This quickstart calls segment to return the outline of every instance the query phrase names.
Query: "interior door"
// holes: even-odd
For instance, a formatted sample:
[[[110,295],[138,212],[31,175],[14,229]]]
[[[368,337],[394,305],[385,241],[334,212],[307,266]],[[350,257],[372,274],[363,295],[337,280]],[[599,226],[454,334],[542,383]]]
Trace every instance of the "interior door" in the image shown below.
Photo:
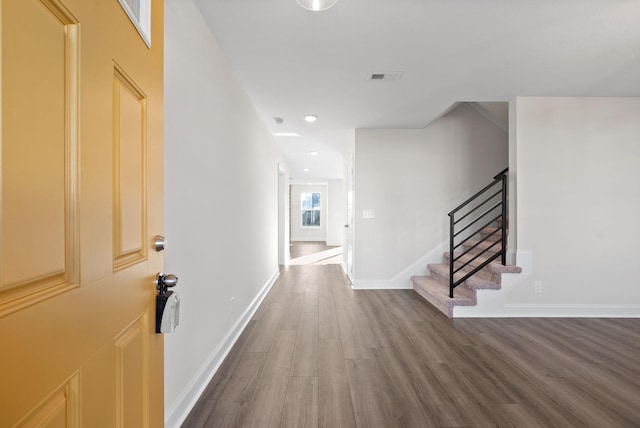
[[[349,159],[347,166],[347,185],[346,194],[347,198],[346,202],[347,212],[347,224],[345,225],[346,233],[345,241],[347,249],[346,254],[346,272],[348,277],[352,284],[354,283],[353,272],[354,232],[353,222],[354,224],[354,182],[353,159],[353,153]]]
[[[162,269],[162,254],[152,249],[153,235],[162,234],[163,60],[163,0],[152,0],[150,49],[117,0],[1,0],[1,153],[0,337],[0,426],[86,427],[163,426],[163,338],[155,333],[155,274]],[[146,1],[124,0],[133,9]]]

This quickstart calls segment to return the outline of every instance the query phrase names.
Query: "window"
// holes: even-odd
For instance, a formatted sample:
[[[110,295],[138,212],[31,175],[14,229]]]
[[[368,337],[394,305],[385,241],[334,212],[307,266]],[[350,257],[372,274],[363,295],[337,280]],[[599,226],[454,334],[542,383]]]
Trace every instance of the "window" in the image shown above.
[[[151,0],[119,0],[119,2],[137,30],[148,47],[151,47]]]
[[[320,227],[321,193],[301,193],[301,213],[302,227]]]

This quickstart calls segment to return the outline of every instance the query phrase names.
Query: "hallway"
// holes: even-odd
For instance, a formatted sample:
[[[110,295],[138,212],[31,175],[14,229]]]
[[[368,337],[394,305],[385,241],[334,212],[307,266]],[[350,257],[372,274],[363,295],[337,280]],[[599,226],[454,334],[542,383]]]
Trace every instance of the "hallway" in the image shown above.
[[[293,266],[306,265],[316,265],[337,264],[341,264],[343,260],[343,250],[342,246],[327,246],[325,241],[316,242],[308,241],[293,241],[290,247],[290,258],[289,265]]]
[[[525,426],[608,427],[639,426],[640,369],[636,363],[640,350],[640,319],[488,319],[450,320],[426,303],[413,290],[382,290],[352,291],[339,265],[282,267],[280,276],[185,422],[182,427],[331,427]]]

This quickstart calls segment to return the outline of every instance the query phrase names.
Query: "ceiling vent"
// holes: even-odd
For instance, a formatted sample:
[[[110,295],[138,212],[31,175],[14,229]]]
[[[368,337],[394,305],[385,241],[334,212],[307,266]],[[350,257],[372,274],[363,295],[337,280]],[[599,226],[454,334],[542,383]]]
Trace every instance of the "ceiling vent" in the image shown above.
[[[403,75],[403,72],[373,72],[368,75],[368,80],[377,81],[397,81],[401,79]]]

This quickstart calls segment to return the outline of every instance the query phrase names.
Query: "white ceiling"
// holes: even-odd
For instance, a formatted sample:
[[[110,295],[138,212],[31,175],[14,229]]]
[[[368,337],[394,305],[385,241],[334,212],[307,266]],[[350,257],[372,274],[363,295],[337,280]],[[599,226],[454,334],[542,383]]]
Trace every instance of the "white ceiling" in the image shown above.
[[[457,101],[507,101],[516,96],[640,96],[640,0],[342,0],[325,12],[310,12],[299,7],[294,0],[195,0],[231,64],[270,130],[299,133],[302,137],[275,137],[290,163],[291,175],[295,181],[319,181],[342,177],[342,155],[356,128],[422,128]],[[404,71],[402,79],[392,82],[366,80],[370,72]],[[305,123],[303,116],[310,113],[320,117],[315,124]],[[285,124],[275,125],[274,116],[285,118]],[[308,155],[313,150],[321,152],[317,157]]]

